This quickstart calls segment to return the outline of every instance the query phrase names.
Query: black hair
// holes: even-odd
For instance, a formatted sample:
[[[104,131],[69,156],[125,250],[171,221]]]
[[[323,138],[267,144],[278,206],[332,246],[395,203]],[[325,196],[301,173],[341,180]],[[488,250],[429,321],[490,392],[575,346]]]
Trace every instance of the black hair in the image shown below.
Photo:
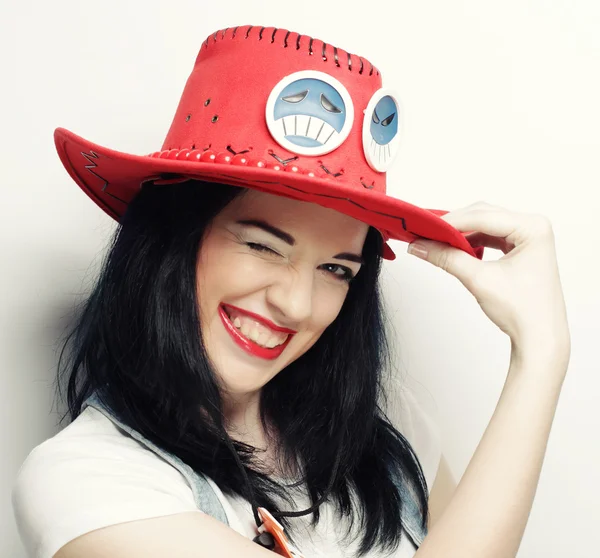
[[[58,396],[62,398],[62,383],[67,382],[66,402],[71,422],[80,414],[83,401],[96,390],[105,389],[108,404],[134,429],[196,470],[212,478],[225,494],[238,494],[273,512],[294,541],[294,521],[283,516],[277,498],[294,504],[285,486],[252,467],[253,447],[229,438],[223,425],[221,390],[202,340],[196,284],[197,257],[204,233],[214,217],[233,199],[248,190],[239,187],[191,180],[182,183],[158,186],[147,183],[131,201],[116,230],[91,293],[75,312],[75,319],[62,342],[57,375]],[[280,436],[284,458],[298,467],[313,505],[326,495],[360,535],[359,557],[376,547],[392,552],[401,543],[402,500],[394,480],[400,475],[413,488],[421,508],[423,528],[428,516],[427,489],[423,472],[412,447],[384,414],[381,402],[385,400],[384,379],[390,356],[379,277],[381,266],[382,240],[378,231],[370,227],[363,250],[364,265],[351,282],[341,312],[313,346],[273,378],[261,391],[260,411],[263,425],[272,424]],[[315,525],[320,517],[318,505],[311,520]]]

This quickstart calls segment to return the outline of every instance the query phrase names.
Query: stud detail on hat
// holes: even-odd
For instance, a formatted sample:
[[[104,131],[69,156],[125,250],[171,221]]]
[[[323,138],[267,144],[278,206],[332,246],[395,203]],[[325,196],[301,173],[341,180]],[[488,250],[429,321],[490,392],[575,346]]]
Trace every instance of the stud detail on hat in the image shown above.
[[[247,165],[248,161],[248,157],[246,155],[242,154],[238,154],[232,157],[231,164],[234,165],[242,166]]]
[[[200,161],[202,156],[204,152],[195,148],[188,153],[187,159],[190,160]]]
[[[297,158],[286,160],[284,165],[278,160],[271,162],[259,157],[249,157],[246,151],[236,154],[226,151],[217,153],[213,150],[209,149],[204,150],[183,148],[182,150],[173,149],[150,153],[147,157],[192,161],[206,163],[225,164],[229,164],[237,166],[245,166],[257,168],[264,168],[277,171],[282,171],[297,174],[301,174],[313,178],[328,179],[330,176],[337,177],[343,174],[343,171],[334,174],[324,167],[315,170],[304,168],[291,162]]]
[[[228,152],[221,152],[219,153],[218,153],[215,159],[216,164],[217,163],[231,163],[233,156]]]
[[[262,168],[266,168],[267,166],[267,161],[261,158],[256,158],[252,159],[249,159],[248,164],[248,166],[253,167]]]
[[[215,152],[211,150],[205,150],[201,155],[199,159],[202,162],[214,162],[217,156]]]

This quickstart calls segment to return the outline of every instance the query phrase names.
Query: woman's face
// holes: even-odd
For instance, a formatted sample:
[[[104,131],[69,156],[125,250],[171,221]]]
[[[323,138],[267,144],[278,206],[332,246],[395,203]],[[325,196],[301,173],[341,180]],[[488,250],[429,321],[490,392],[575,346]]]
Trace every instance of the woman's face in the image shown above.
[[[222,211],[207,230],[198,258],[197,271],[197,286],[203,337],[210,358],[217,370],[226,392],[232,395],[249,394],[258,390],[279,372],[309,349],[338,315],[349,289],[348,279],[356,275],[361,268],[360,257],[369,226],[333,210],[313,204],[247,189]]]

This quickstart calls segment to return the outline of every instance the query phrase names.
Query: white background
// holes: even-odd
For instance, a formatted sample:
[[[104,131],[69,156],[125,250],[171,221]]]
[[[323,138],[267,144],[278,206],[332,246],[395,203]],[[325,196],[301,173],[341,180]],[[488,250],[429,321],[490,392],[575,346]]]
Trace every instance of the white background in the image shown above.
[[[85,196],[65,172],[55,152],[51,132],[61,125],[97,143],[142,155],[160,149],[201,42],[217,29],[247,24],[285,28],[307,34],[369,59],[383,72],[384,85],[397,88],[405,108],[405,130],[398,160],[388,174],[389,193],[423,207],[451,210],[481,200],[516,210],[545,213],[552,220],[572,335],[572,360],[559,405],[538,490],[519,558],[589,557],[600,547],[598,502],[600,466],[600,388],[598,359],[600,294],[597,234],[600,176],[600,4],[592,0],[504,1],[465,0],[281,2],[180,0],[176,2],[105,0],[101,2],[2,0],[0,18],[0,146],[2,199],[0,285],[0,539],[1,557],[23,558],[10,506],[10,486],[29,450],[56,432],[59,412],[52,400],[57,338],[74,303],[86,295],[114,223]],[[508,368],[509,339],[488,320],[472,297],[457,280],[429,264],[405,254],[406,243],[393,243],[399,259],[386,265],[386,287],[392,307],[403,369],[422,389],[424,405],[438,415],[444,449],[455,477],[461,477],[495,407]],[[502,253],[490,250],[485,259],[497,259]]]

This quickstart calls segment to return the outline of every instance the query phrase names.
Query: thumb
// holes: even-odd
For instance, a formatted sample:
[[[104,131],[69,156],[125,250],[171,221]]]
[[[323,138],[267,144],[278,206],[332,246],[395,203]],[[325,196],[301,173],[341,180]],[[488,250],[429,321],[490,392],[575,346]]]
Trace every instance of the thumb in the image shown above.
[[[429,262],[456,277],[465,285],[469,284],[469,279],[476,275],[482,262],[463,251],[448,244],[430,240],[424,240],[420,239],[409,244],[407,252]]]

